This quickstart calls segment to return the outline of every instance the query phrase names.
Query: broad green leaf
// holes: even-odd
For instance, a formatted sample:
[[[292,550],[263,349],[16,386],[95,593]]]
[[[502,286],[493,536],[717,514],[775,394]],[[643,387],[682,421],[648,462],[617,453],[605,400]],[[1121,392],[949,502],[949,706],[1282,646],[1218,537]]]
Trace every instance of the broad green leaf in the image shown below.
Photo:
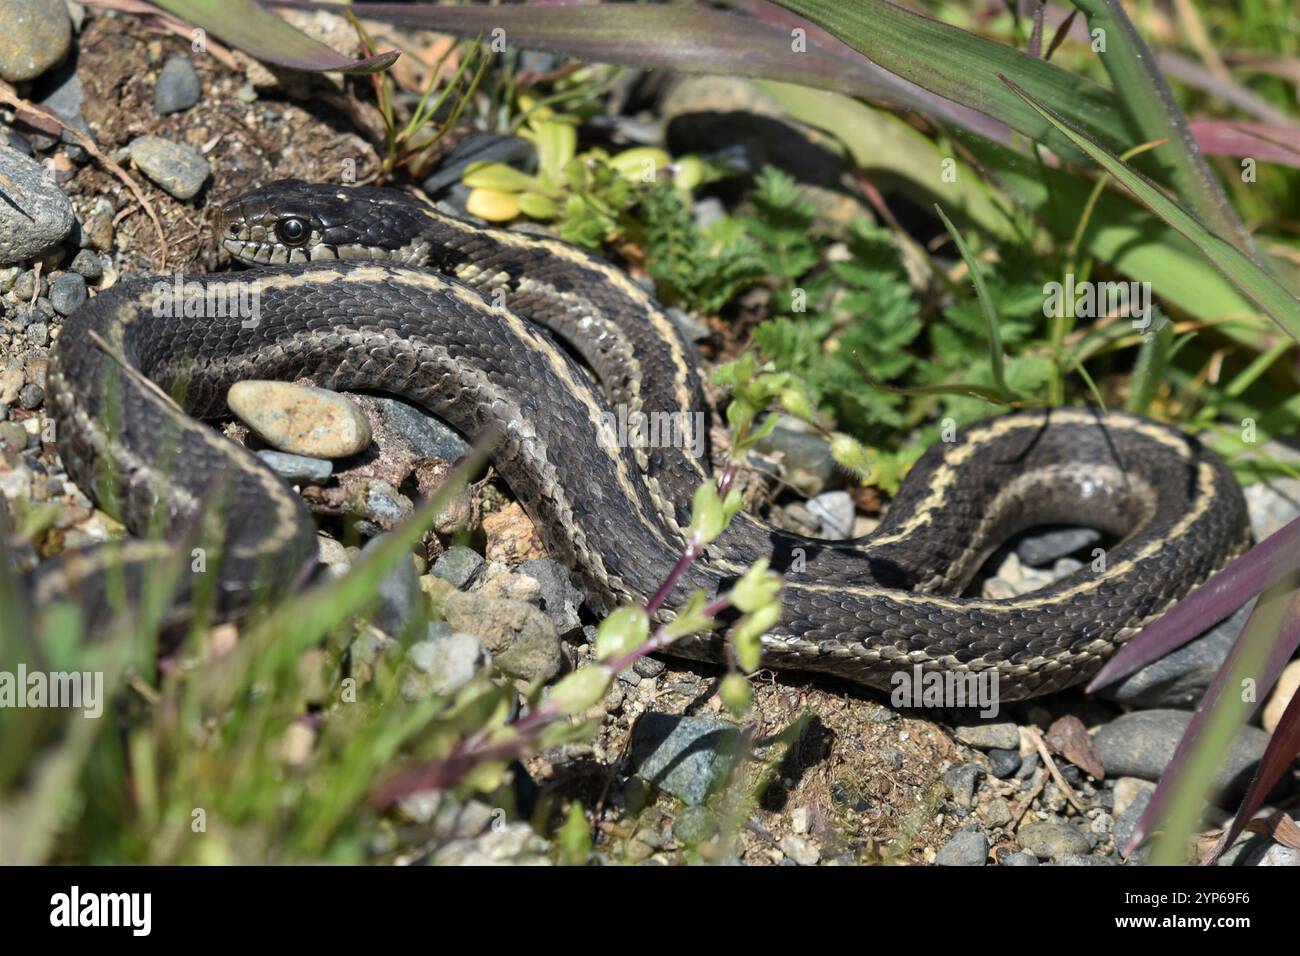
[[[856,166],[874,173],[888,173],[897,178],[907,193],[920,202],[938,201],[996,236],[1008,234],[1009,216],[1000,208],[988,183],[962,159],[945,153],[938,145],[900,117],[837,93],[784,83],[765,81],[758,84],[770,98],[796,120],[834,136],[845,147]]]
[[[732,590],[731,599],[736,608],[745,613],[750,613],[775,602],[780,594],[781,582],[779,576],[768,572],[768,558],[759,558],[738,580]]]

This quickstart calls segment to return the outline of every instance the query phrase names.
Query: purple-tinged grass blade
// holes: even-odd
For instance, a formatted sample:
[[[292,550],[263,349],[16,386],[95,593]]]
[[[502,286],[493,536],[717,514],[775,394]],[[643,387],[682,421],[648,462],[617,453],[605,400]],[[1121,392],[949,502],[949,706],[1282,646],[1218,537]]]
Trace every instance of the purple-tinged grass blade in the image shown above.
[[[893,106],[910,110],[933,119],[950,123],[1004,146],[1016,148],[1012,132],[1007,125],[983,113],[932,92],[917,84],[882,68],[827,31],[808,20],[767,0],[739,0],[731,6],[763,22],[776,26],[788,37],[793,29],[803,29],[812,44],[874,77],[888,92],[883,91],[875,99]]]
[[[1300,168],[1300,128],[1231,120],[1212,120],[1201,119],[1190,121],[1190,129],[1204,153],[1238,158],[1250,157],[1260,161]]]
[[[358,60],[343,56],[297,29],[277,15],[250,0],[150,0],[158,7],[203,29],[230,45],[261,61],[287,68],[310,72],[340,72],[369,75],[386,69],[400,54],[395,50]]]
[[[1245,114],[1265,123],[1293,128],[1297,126],[1295,118],[1277,107],[1265,98],[1240,83],[1219,77],[1198,63],[1175,51],[1163,50],[1156,54],[1156,61],[1161,70],[1168,75],[1193,88],[1209,94],[1234,106]]]
[[[1260,700],[1275,683],[1300,641],[1300,591],[1295,590],[1295,573],[1285,581],[1266,589],[1197,708],[1132,836],[1122,849],[1127,855],[1146,839],[1156,821],[1173,821],[1170,830],[1190,833],[1199,819],[1208,781]],[[1243,688],[1234,695],[1234,686]],[[1251,695],[1244,692],[1249,685]]]
[[[1194,592],[1124,645],[1106,664],[1085,688],[1091,693],[1126,676],[1171,652],[1205,630],[1208,625],[1222,620],[1253,597],[1300,568],[1300,517],[1231,562]]]
[[[1214,863],[1245,828],[1273,788],[1288,770],[1300,751],[1300,692],[1291,699],[1271,737],[1245,795],[1231,824],[1217,842],[1207,862]]]
[[[501,30],[509,46],[546,51],[584,61],[693,74],[726,75],[793,83],[873,100],[954,124],[1005,146],[1013,144],[1009,128],[991,117],[930,92],[879,67],[800,18],[765,3],[750,3],[752,15],[701,6],[630,3],[570,5],[558,4],[462,5],[380,3],[353,3],[348,9],[360,18],[469,37]],[[337,5],[306,0],[267,0],[274,7],[339,12]],[[806,48],[795,51],[791,31],[795,26],[808,32]]]

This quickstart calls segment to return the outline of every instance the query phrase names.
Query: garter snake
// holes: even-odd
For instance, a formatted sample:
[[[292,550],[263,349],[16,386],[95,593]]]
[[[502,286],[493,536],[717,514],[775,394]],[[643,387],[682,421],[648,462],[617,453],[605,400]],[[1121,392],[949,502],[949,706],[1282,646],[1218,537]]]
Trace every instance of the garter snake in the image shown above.
[[[684,503],[708,473],[706,456],[684,447],[644,448],[609,439],[610,401],[672,412],[703,411],[692,348],[649,295],[615,267],[555,240],[472,225],[390,191],[276,183],[223,210],[218,223],[227,250],[264,266],[185,280],[205,307],[198,318],[159,306],[164,294],[156,280],[131,280],[96,297],[66,320],[52,359],[47,389],[64,463],[76,483],[99,500],[105,462],[115,478],[117,510],[132,531],[143,531],[159,505],[174,538],[220,480],[237,506],[222,512],[221,603],[235,614],[275,568],[278,586],[315,553],[311,519],[299,498],[256,457],[194,419],[223,417],[228,386],[242,379],[309,379],[329,389],[390,391],[428,408],[470,437],[501,435],[491,457],[554,556],[570,566],[598,612],[653,594],[680,553]],[[917,460],[877,531],[853,542],[803,538],[747,518],[726,533],[683,577],[668,606],[698,587],[717,591],[760,555],[786,576],[782,622],[764,640],[764,666],[827,672],[886,690],[900,670],[996,674],[1004,701],[1046,693],[1083,681],[1122,643],[1242,550],[1249,540],[1243,496],[1226,465],[1194,439],[1166,425],[1125,413],[1060,408],[1018,411],[966,426]],[[1002,600],[961,596],[982,562],[1013,533],[1054,522],[1092,525],[1118,540],[1085,568],[1029,594]],[[105,564],[129,569],[156,546],[129,543],[105,557],[71,555],[35,581],[39,598],[80,587],[83,601],[102,600]],[[684,638],[672,650],[690,658],[717,659],[724,651],[719,635]],[[210,304],[235,301],[251,287],[257,290],[256,321]],[[590,364],[606,389],[603,396],[577,361],[535,322],[547,326]],[[183,409],[163,393],[182,392]]]

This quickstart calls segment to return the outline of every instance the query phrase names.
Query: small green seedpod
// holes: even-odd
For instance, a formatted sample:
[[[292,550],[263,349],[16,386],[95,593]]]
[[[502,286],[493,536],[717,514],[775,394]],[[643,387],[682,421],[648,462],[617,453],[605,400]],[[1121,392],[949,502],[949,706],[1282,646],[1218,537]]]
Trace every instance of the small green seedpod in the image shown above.
[[[548,704],[558,709],[563,715],[570,716],[580,714],[601,701],[607,691],[614,675],[610,669],[602,665],[591,665],[581,668],[568,675],[555,685],[547,700]]]
[[[616,609],[598,626],[596,645],[597,658],[603,662],[623,657],[639,648],[647,640],[649,633],[649,621],[645,609],[639,606],[629,606]]]
[[[719,688],[719,697],[730,713],[738,717],[744,715],[750,708],[752,701],[752,685],[742,674],[729,674],[723,680]]]

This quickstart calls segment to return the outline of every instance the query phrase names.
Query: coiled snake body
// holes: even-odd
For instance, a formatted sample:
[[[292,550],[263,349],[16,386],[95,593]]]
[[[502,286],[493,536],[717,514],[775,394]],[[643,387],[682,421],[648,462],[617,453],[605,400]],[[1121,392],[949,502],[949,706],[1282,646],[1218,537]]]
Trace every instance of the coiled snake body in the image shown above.
[[[224,209],[220,229],[231,254],[268,267],[186,279],[206,302],[230,302],[257,288],[258,313],[185,316],[160,305],[157,280],[134,280],[101,294],[69,318],[57,343],[47,382],[60,453],[78,486],[115,509],[136,533],[160,510],[173,540],[220,485],[223,496],[219,609],[236,615],[261,588],[282,588],[315,553],[313,522],[299,498],[255,456],[195,420],[223,416],[228,386],[245,379],[309,379],[329,389],[388,391],[425,406],[471,437],[499,434],[492,459],[556,557],[570,565],[598,611],[651,595],[677,558],[693,489],[708,476],[707,452],[684,442],[652,448],[609,440],[610,402],[645,412],[693,415],[704,411],[692,348],[649,295],[616,268],[555,240],[477,226],[448,217],[399,192],[277,182]],[[1137,416],[1059,408],[1016,412],[961,428],[955,441],[938,443],[916,462],[877,532],[853,542],[827,542],[776,530],[750,517],[739,520],[684,577],[669,606],[694,588],[719,589],[762,554],[786,577],[781,624],[764,640],[764,666],[823,671],[885,689],[899,670],[996,673],[1004,700],[1046,693],[1084,680],[1126,639],[1209,576],[1248,542],[1244,503],[1237,482],[1219,459],[1173,428]],[[1003,600],[960,596],[983,561],[1012,533],[1052,521],[1092,525],[1120,540],[1100,560],[1039,591]],[[71,591],[91,607],[105,602],[106,568],[116,568],[129,582],[165,544],[133,542],[52,561],[32,581],[38,601]],[[711,660],[723,653],[720,637],[686,638],[673,652]],[[602,396],[580,365],[532,322],[546,325],[593,368],[606,391]],[[164,393],[181,394],[183,410]]]

